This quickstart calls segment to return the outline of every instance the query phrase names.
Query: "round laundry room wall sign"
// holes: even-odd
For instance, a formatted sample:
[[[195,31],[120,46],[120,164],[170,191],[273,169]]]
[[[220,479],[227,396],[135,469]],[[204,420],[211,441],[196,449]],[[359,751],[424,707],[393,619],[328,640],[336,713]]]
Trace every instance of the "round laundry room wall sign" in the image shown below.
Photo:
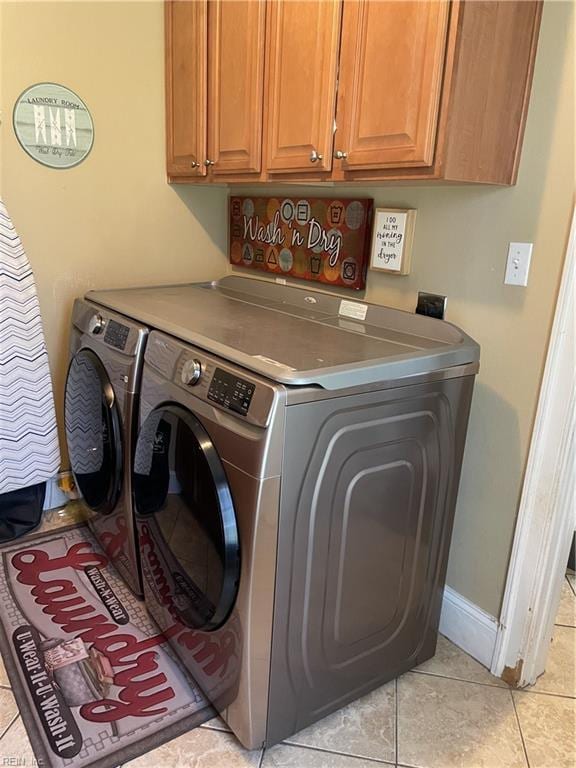
[[[78,95],[64,86],[53,83],[38,83],[27,88],[19,97],[14,105],[13,120],[14,130],[21,146],[34,160],[53,168],[69,168],[81,163],[92,149],[94,138],[94,128],[92,118],[86,105]]]

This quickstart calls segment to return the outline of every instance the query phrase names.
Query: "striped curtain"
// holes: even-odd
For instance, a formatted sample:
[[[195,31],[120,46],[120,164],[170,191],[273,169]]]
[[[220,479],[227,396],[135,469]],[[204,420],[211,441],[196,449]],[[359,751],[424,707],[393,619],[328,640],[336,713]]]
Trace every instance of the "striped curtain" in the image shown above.
[[[60,462],[60,456],[51,379],[33,273],[20,240],[3,203],[0,199],[0,494],[41,483],[57,473]]]

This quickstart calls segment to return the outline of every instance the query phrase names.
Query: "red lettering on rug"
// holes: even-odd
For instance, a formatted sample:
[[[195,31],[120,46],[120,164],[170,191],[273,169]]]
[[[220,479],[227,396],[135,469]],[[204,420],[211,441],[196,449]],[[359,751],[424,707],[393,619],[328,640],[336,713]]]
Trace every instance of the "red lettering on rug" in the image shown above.
[[[80,711],[85,719],[95,722],[112,722],[127,717],[150,717],[166,713],[169,709],[159,705],[175,697],[174,689],[167,685],[166,675],[159,671],[155,653],[151,649],[162,645],[166,639],[161,633],[142,640],[124,631],[120,632],[117,626],[79,593],[72,581],[62,578],[44,581],[43,575],[69,568],[82,571],[89,566],[105,567],[109,561],[104,555],[94,552],[89,542],[81,542],[71,546],[65,556],[51,558],[46,551],[35,549],[24,550],[12,556],[11,563],[18,572],[17,581],[31,588],[31,594],[47,616],[67,633],[79,638],[106,655],[113,667],[127,667],[114,673],[114,685],[121,688],[117,699],[103,699],[83,705]]]
[[[164,630],[165,637],[176,637],[176,641],[181,645],[191,651],[194,659],[208,676],[213,676],[219,673],[220,677],[225,677],[230,661],[236,654],[236,638],[233,632],[229,631],[222,632],[219,637],[209,637],[206,633],[186,628],[180,621],[176,607],[172,599],[169,583],[163,570],[161,560],[156,551],[154,539],[147,525],[143,524],[140,527],[140,538],[141,552],[146,556],[155,584],[157,593],[168,610],[174,621],[174,626]]]

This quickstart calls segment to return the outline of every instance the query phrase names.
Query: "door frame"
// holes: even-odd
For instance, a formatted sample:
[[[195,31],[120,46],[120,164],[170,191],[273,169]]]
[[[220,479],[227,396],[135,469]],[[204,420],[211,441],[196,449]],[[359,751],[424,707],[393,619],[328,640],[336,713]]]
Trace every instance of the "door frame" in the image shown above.
[[[576,218],[573,210],[571,227],[537,410],[522,493],[491,672],[517,688],[532,684],[544,672],[574,527],[575,405],[575,276]]]

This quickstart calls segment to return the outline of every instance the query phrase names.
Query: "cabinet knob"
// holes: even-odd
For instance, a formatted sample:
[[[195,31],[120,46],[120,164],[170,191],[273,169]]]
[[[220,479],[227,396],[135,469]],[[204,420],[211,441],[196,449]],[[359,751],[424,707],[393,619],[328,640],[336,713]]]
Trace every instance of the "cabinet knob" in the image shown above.
[[[200,163],[194,160],[193,160],[190,165],[192,169],[199,167]]]
[[[315,149],[313,149],[310,154],[310,162],[315,163],[322,160],[323,159],[323,155],[318,153]]]
[[[346,159],[348,155],[347,152],[342,151],[337,149],[334,153],[334,158],[340,160]]]
[[[210,160],[211,159],[206,159],[204,162],[205,167],[209,167],[214,165],[214,161]]]

